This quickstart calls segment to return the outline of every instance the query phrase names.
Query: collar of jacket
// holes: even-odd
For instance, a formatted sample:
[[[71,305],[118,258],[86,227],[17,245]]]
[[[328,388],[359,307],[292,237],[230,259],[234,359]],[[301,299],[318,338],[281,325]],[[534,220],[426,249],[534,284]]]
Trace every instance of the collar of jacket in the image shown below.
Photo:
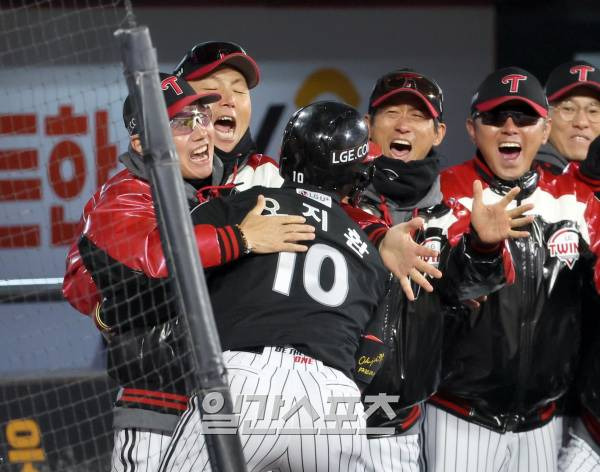
[[[372,184],[368,186],[361,196],[361,201],[358,205],[364,204],[378,208],[383,213],[380,206],[385,204],[390,214],[391,220],[388,224],[398,224],[409,220],[413,215],[416,210],[424,210],[435,206],[441,203],[443,199],[440,182],[440,177],[438,176],[424,197],[419,201],[410,205],[406,205],[405,202],[398,201],[388,198],[381,199],[381,194],[378,193]]]
[[[555,169],[558,174],[562,173],[570,161],[566,157],[559,153],[557,149],[549,142],[540,147],[539,151],[535,158],[535,160],[539,162],[543,162],[548,164]]]
[[[538,165],[534,162],[531,169],[517,179],[511,181],[502,179],[496,176],[485,162],[482,156],[478,149],[474,160],[476,171],[495,193],[502,195],[506,194],[517,185],[521,190],[517,197],[518,200],[522,200],[530,196],[536,190],[539,180]]]
[[[250,156],[257,153],[256,145],[254,142],[249,128],[231,152],[227,152],[223,151],[216,147],[215,148],[215,155],[219,157],[224,166],[224,170],[223,179],[227,179],[232,174],[234,167],[242,167],[246,162]]]
[[[424,210],[435,206],[441,203],[443,199],[440,182],[440,177],[438,175],[423,197],[419,201],[410,203],[400,200],[396,200],[384,195],[384,200],[382,203],[381,195],[375,188],[373,182],[366,188],[361,197],[361,202],[359,206],[363,203],[377,208],[385,204],[390,214],[391,220],[390,224],[395,224],[407,221],[413,216],[414,210]],[[433,147],[426,157],[434,157],[441,158],[439,154]]]
[[[130,145],[127,151],[121,154],[118,159],[132,174],[139,178],[149,182],[149,172],[144,162],[143,156],[137,153]],[[224,167],[222,162],[214,152],[213,159],[213,169],[211,181],[212,185],[218,185],[220,184],[224,174]],[[195,201],[197,189],[194,186],[184,179],[184,187],[187,199]]]

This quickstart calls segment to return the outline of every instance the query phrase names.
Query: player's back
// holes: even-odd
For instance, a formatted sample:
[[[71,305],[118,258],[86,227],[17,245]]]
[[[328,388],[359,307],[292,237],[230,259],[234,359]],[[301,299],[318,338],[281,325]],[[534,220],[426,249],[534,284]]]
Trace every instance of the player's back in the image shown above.
[[[258,194],[263,194],[266,199],[266,208],[263,214],[280,215],[291,214],[303,215],[316,228],[315,239],[307,244],[310,249],[305,253],[283,253],[248,256],[209,272],[207,280],[223,349],[230,350],[260,346],[291,345],[303,352],[347,373],[351,371],[360,334],[384,293],[388,276],[377,250],[368,240],[366,236],[341,208],[336,195],[309,187],[287,184],[281,189],[254,188],[229,198],[218,199],[197,208],[191,213],[194,223],[211,223],[218,226],[239,223],[256,202]]]

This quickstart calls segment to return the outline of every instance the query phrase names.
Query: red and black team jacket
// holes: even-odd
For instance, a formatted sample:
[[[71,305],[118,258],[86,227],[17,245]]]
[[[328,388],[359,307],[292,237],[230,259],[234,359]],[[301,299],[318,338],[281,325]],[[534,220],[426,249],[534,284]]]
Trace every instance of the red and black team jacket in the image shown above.
[[[577,374],[576,389],[581,405],[580,417],[585,428],[595,443],[594,448],[598,453],[600,446],[600,297],[594,297],[589,289],[587,295],[583,301],[584,307],[583,313],[584,317],[583,324],[583,349],[584,357]],[[585,175],[579,170],[579,162],[570,162],[565,172],[586,183],[595,192],[596,198],[600,198],[600,181]],[[576,429],[576,435],[580,433]]]
[[[128,167],[107,181],[86,204],[81,221],[82,235],[72,246],[67,258],[67,269],[63,284],[63,295],[77,310],[92,317],[108,341],[108,373],[123,387],[117,402],[117,407],[152,410],[169,415],[181,413],[187,407],[185,373],[190,371],[184,337],[162,247],[150,186],[145,177],[140,157],[129,154],[121,161]],[[215,267],[239,258],[243,251],[243,240],[236,226],[194,225],[194,232],[204,267]],[[240,185],[225,185],[225,191],[245,189],[261,182],[277,187],[282,180],[275,162],[266,156],[252,155],[245,166],[228,179]],[[128,413],[122,422],[115,418],[115,423],[122,427],[142,426],[168,430],[174,426],[176,418],[147,425],[147,420],[138,420]],[[222,186],[204,188],[197,192],[186,182],[186,192],[190,207],[217,195]]]
[[[356,361],[356,377],[366,396],[382,393],[399,396],[399,401],[391,405],[396,416],[390,419],[381,409],[367,419],[370,427],[390,428],[390,434],[401,434],[416,424],[421,414],[420,404],[436,392],[440,381],[443,339],[443,309],[468,311],[460,305],[462,301],[486,295],[499,289],[506,283],[511,283],[514,277],[510,255],[506,245],[485,249],[478,241],[476,235],[470,234],[469,213],[460,203],[456,202],[451,205],[442,204],[420,209],[414,214],[426,220],[423,229],[413,236],[415,241],[438,251],[440,256],[428,261],[442,271],[444,284],[433,281],[435,292],[427,293],[414,283],[412,287],[416,297],[415,301],[409,301],[404,294],[396,278],[384,302],[366,330]],[[368,217],[363,215],[359,223],[377,244],[382,240],[388,227],[374,216]]]
[[[472,182],[477,179],[484,182],[484,204],[495,203],[514,186],[522,188],[516,204],[533,203],[534,222],[526,228],[530,233],[530,237],[507,241],[515,269],[515,281],[492,294],[475,314],[447,312],[444,321],[444,343],[442,379],[438,393],[430,400],[436,406],[497,431],[525,431],[542,425],[553,417],[556,400],[564,394],[572,380],[578,360],[581,334],[581,306],[584,286],[592,280],[596,291],[600,288],[600,266],[597,256],[600,251],[600,203],[589,187],[569,174],[555,175],[536,165],[517,181],[507,182],[496,177],[479,156],[472,160],[442,172],[442,191],[447,204],[460,203],[468,209],[472,203]]]

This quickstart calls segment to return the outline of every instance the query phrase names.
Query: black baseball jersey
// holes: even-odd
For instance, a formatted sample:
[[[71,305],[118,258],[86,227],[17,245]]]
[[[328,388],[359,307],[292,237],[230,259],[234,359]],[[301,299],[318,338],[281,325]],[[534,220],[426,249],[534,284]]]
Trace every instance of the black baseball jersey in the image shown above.
[[[316,238],[307,244],[309,250],[303,254],[286,252],[263,255],[252,254],[234,262],[207,272],[207,281],[223,350],[233,350],[259,346],[292,345],[300,351],[348,374],[352,371],[360,335],[384,295],[389,277],[377,250],[355,222],[351,220],[340,206],[336,195],[312,187],[287,185],[279,189],[256,187],[234,196],[215,200],[195,208],[192,212],[193,224],[208,223],[218,226],[240,223],[248,212],[255,206],[259,193],[266,197],[266,208],[262,215],[303,215],[316,229]]]

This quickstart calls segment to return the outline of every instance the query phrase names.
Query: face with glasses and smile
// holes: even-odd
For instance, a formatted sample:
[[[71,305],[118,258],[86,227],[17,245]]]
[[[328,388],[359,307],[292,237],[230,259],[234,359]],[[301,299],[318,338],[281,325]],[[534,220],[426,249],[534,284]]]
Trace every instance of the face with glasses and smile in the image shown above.
[[[204,179],[212,175],[214,144],[214,132],[211,111],[208,106],[193,104],[185,107],[169,121],[174,142],[180,161],[182,176],[186,179]]]
[[[547,141],[550,130],[550,120],[541,118],[536,112],[525,103],[516,101],[510,101],[489,111],[476,113],[467,120],[467,132],[481,153],[485,161],[495,175],[505,180],[514,180],[525,174],[531,167],[533,161],[541,145]]]
[[[558,102],[552,103],[551,114],[553,125],[549,140],[558,152],[570,160],[582,161],[586,158],[590,143],[600,134],[600,94],[584,87],[577,87],[573,93]]]

